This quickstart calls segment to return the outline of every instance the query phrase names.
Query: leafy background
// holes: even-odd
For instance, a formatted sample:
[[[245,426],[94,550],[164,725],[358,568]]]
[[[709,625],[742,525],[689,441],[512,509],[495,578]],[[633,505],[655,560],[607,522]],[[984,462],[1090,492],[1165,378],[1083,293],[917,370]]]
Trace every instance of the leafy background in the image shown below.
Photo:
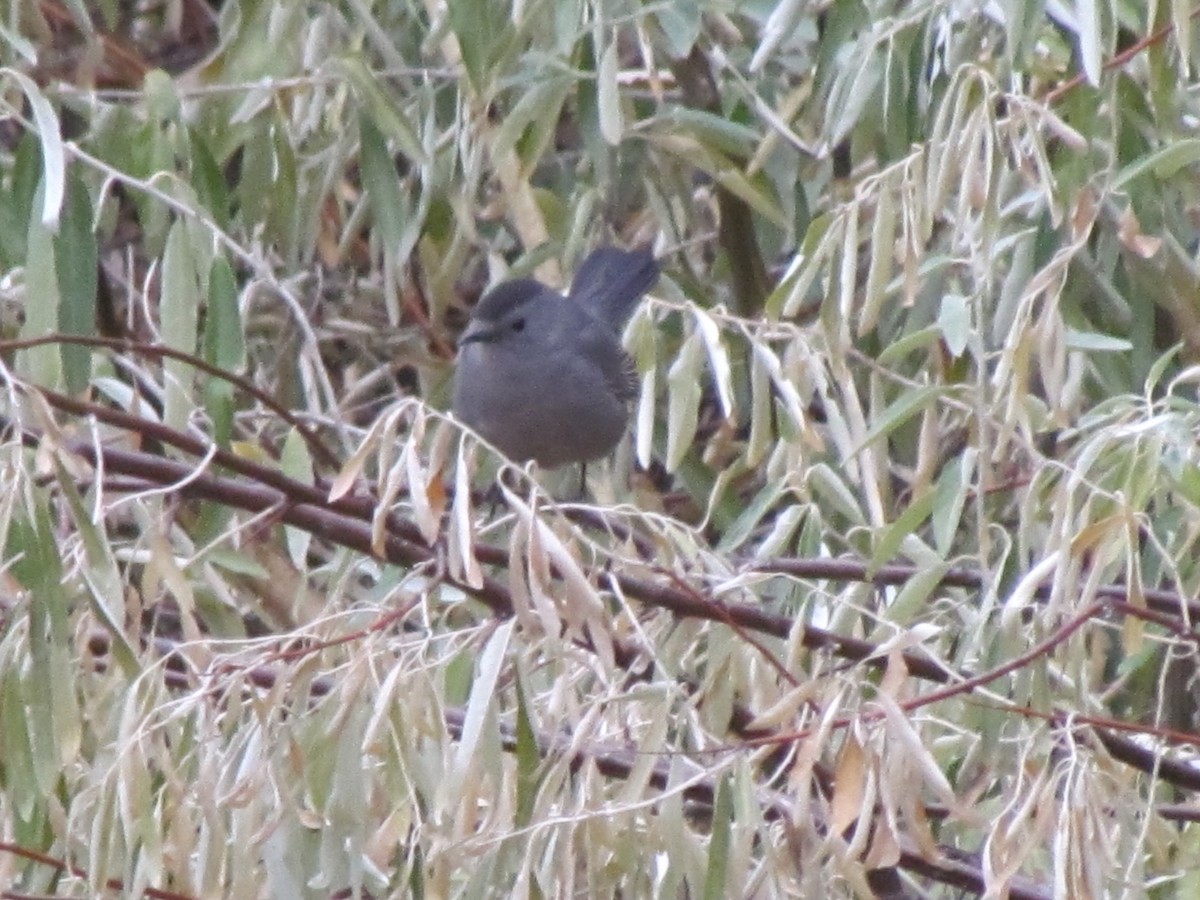
[[[94,3],[46,0],[5,6],[0,218],[3,383],[0,515],[0,896],[309,897],[376,896],[1195,896],[1197,889],[1196,661],[1200,308],[1200,99],[1195,12],[1187,2],[634,2],[596,0]],[[445,417],[455,335],[478,294],[503,276],[532,273],[557,284],[600,241],[655,247],[665,275],[625,334],[643,377],[629,442],[579,486],[503,463]]]

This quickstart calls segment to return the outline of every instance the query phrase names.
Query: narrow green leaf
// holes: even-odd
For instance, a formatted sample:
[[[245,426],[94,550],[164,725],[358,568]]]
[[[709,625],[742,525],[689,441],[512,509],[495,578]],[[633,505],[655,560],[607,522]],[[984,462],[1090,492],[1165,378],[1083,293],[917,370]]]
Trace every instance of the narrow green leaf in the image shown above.
[[[1026,68],[1032,48],[1036,46],[1038,31],[1042,27],[1046,0],[1008,0],[1008,11],[1005,16],[1006,34],[1005,48],[1012,61],[1013,69],[1020,71]]]
[[[6,24],[0,21],[0,39],[14,50],[29,69],[37,66],[39,59],[38,45],[28,39],[13,28],[9,28]]]
[[[763,137],[756,129],[705,110],[676,106],[666,108],[653,119],[653,127],[660,127],[667,132],[690,134],[700,142],[712,147],[733,158],[751,156]]]
[[[818,502],[824,501],[822,505],[825,512],[840,512],[852,525],[863,525],[866,521],[863,511],[854,493],[847,485],[841,474],[825,463],[821,463],[811,467],[806,474],[806,483]]]
[[[94,232],[91,198],[75,166],[71,171],[60,229],[55,241],[55,261],[59,294],[58,329],[64,334],[91,335],[95,332],[98,250]],[[92,354],[89,348],[65,343],[61,348],[61,353],[66,387],[71,394],[78,394],[84,391],[90,379]]]
[[[877,360],[881,366],[890,366],[895,365],[911,353],[920,350],[924,350],[935,344],[942,336],[942,329],[935,325],[930,325],[890,342],[880,353]]]
[[[977,448],[968,447],[956,457],[948,462],[939,476],[934,493],[935,497],[932,521],[935,543],[940,554],[945,558],[950,554],[960,525],[962,511],[970,488],[978,452]]]
[[[764,308],[771,318],[790,318],[795,316],[808,296],[808,291],[822,269],[821,265],[832,251],[841,235],[841,221],[831,213],[825,213],[812,220],[799,250],[780,284],[767,299]]]
[[[227,229],[230,221],[230,192],[225,176],[211,151],[204,135],[196,128],[188,130],[188,145],[190,168],[190,182],[197,194],[198,201],[209,213],[217,225],[223,229]]]
[[[307,444],[295,428],[290,428],[283,444],[280,461],[280,468],[285,475],[304,484],[312,484],[314,479],[313,466]],[[311,531],[290,526],[285,526],[285,539],[289,555],[298,571],[304,571],[308,564],[308,552],[313,536]]]
[[[24,264],[27,252],[27,238],[34,200],[37,193],[41,172],[40,149],[34,134],[26,133],[18,144],[15,155],[7,176],[10,180],[10,190],[0,192],[0,268],[7,269]]]
[[[1080,50],[1080,60],[1089,84],[1099,86],[1102,71],[1103,57],[1101,15],[1100,7],[1096,0],[1075,0],[1075,10]]]
[[[398,247],[402,241],[407,213],[407,207],[396,170],[381,133],[372,120],[364,114],[359,117],[362,173],[363,181],[383,240],[386,247]]]
[[[702,25],[701,6],[694,0],[673,0],[673,2],[656,6],[655,18],[667,42],[670,53],[675,59],[682,59],[688,56],[700,35]]]
[[[599,109],[598,82],[595,77],[579,80],[575,96],[575,101],[582,140],[588,157],[596,172],[597,179],[602,184],[609,175],[612,166],[611,149],[605,142],[599,131]],[[590,40],[583,40],[578,43],[578,68],[585,73],[595,71],[597,64],[594,54],[595,44]]]
[[[10,528],[6,558],[13,560],[11,570],[16,579],[28,590],[33,602],[28,604],[29,684],[36,686],[27,705],[25,726],[28,730],[35,780],[43,794],[52,794],[59,777],[63,746],[59,743],[63,717],[78,718],[71,710],[74,701],[73,680],[69,675],[71,642],[67,597],[62,583],[63,571],[55,533],[43,495],[39,492],[29,513],[31,518],[15,517]]]
[[[829,145],[836,145],[844,139],[858,122],[867,104],[877,97],[884,70],[884,61],[880,54],[867,43],[875,39],[871,36],[864,36],[861,49],[856,47],[854,56],[843,69],[830,93],[826,117]]]
[[[878,321],[884,302],[893,267],[895,236],[898,214],[893,183],[889,180],[881,186],[878,203],[875,210],[872,229],[868,275],[858,322],[858,334],[865,334],[874,329]]]
[[[937,323],[948,350],[956,358],[962,355],[973,332],[969,303],[967,298],[958,294],[948,294],[943,297],[938,316]]]
[[[26,242],[25,287],[26,293],[25,318],[21,331],[22,338],[33,338],[45,336],[57,330],[60,301],[54,239],[50,230],[36,217],[30,217]],[[31,347],[20,354],[19,370],[37,384],[53,388],[60,387],[62,376],[62,357],[57,346]],[[35,197],[35,206],[40,204],[44,189],[40,184]]]
[[[785,372],[780,360],[765,344],[755,343],[752,347],[753,355],[757,363],[763,366],[773,385],[777,423],[782,437],[789,441],[798,437],[805,423],[804,403],[791,375]]]
[[[363,110],[362,115],[368,118],[382,134],[392,141],[400,152],[415,164],[422,165],[428,162],[428,155],[414,127],[397,106],[395,95],[386,94],[380,87],[378,75],[368,70],[362,59],[355,57],[345,57],[340,62],[347,73],[358,97]]]
[[[1158,180],[1165,180],[1175,175],[1179,170],[1193,165],[1200,160],[1200,138],[1190,138],[1171,142],[1162,148],[1131,163],[1119,172],[1113,180],[1112,190],[1116,191],[1123,188],[1131,181],[1148,173]]]
[[[773,446],[774,431],[771,414],[772,407],[771,375],[758,352],[753,352],[750,361],[750,396],[751,400],[750,419],[750,433],[746,448],[746,463],[751,466],[757,466],[770,452]]]
[[[618,45],[614,35],[601,55],[600,62],[596,75],[597,79],[599,124],[600,133],[608,144],[615,146],[621,142],[624,129],[620,103],[620,92],[617,79],[618,69]]]
[[[460,740],[456,751],[452,769],[454,776],[461,784],[475,763],[489,710],[493,709],[496,699],[496,686],[501,672],[506,662],[509,643],[515,623],[513,618],[496,627],[477,659],[478,667],[467,704]]]
[[[237,304],[237,287],[232,269],[225,257],[217,257],[210,270],[207,313],[204,325],[204,360],[231,372],[237,372],[244,365],[245,349],[241,318]],[[205,377],[205,406],[213,423],[213,438],[220,446],[227,447],[232,431],[235,400],[234,386],[223,378]]]
[[[240,177],[236,184],[237,205],[243,218],[273,232],[272,222],[278,202],[276,180],[278,172],[275,142],[269,127],[252,131],[242,146]]]
[[[758,540],[754,550],[754,557],[761,559],[782,555],[791,555],[795,552],[795,540],[797,531],[810,517],[811,506],[806,504],[785,506],[771,524],[770,530]]]
[[[761,37],[749,64],[749,72],[758,73],[768,61],[772,59],[783,41],[792,35],[803,13],[808,12],[808,4],[803,0],[781,0],[772,11],[761,30]]]
[[[719,166],[710,172],[720,185],[747,203],[751,208],[773,224],[782,229],[786,229],[789,223],[778,202],[778,198],[773,194],[773,186],[762,172],[750,178],[741,168],[730,163]]]
[[[495,48],[506,36],[511,27],[508,17],[508,4],[487,2],[476,0],[447,0],[449,24],[458,40],[463,62],[472,85],[479,94],[487,94],[494,73],[490,65],[495,55]]]
[[[148,120],[141,127],[141,132],[130,135],[129,165],[132,172],[140,177],[151,178],[160,173],[175,171],[175,149],[173,141],[164,129]],[[162,254],[172,225],[172,215],[169,207],[156,197],[136,191],[134,198],[138,208],[139,220],[143,227],[145,236],[145,251],[152,256]],[[264,181],[258,180],[250,168],[249,176],[242,179],[242,187],[266,190],[271,186],[269,177]],[[249,213],[248,218],[253,222],[259,217]],[[244,211],[249,209],[243,198]],[[244,168],[243,175],[248,173]]]
[[[233,269],[224,257],[215,258],[210,269],[207,313],[205,323],[204,346],[204,357],[206,361],[216,366],[235,372],[243,366],[245,359],[245,345],[241,318],[238,307],[238,291]]]
[[[722,776],[717,787],[716,798],[710,821],[710,838],[707,857],[707,866],[703,897],[707,900],[718,900],[730,896],[729,859],[733,814],[732,791],[728,774]]]
[[[519,829],[532,823],[540,781],[539,772],[541,761],[536,738],[534,723],[524,678],[517,678],[515,693],[516,697],[516,721],[517,809],[514,822]]]
[[[110,638],[110,651],[125,674],[132,679],[140,672],[135,650],[125,635],[125,595],[122,577],[113,554],[110,539],[103,529],[102,519],[94,518],[79,492],[72,477],[59,459],[55,459],[55,469],[59,490],[65,499],[77,532],[82,540],[85,553],[85,564],[81,573],[88,588],[90,602],[98,620],[103,624]]]
[[[950,567],[949,563],[932,565],[924,565],[910,578],[904,584],[893,601],[887,607],[885,614],[888,621],[903,626],[907,626],[927,612],[927,606],[930,595],[938,588]]]
[[[775,479],[767,482],[750,502],[746,504],[734,522],[724,531],[718,548],[719,552],[728,553],[738,548],[754,531],[767,513],[776,505],[788,489],[783,479]]]
[[[41,155],[43,163],[43,190],[40,196],[40,223],[52,231],[57,229],[66,187],[66,159],[59,121],[51,105],[35,82],[15,69],[8,68],[2,70],[4,74],[17,82],[27,99],[41,145]]]
[[[937,384],[925,387],[909,390],[905,392],[885,410],[873,424],[864,438],[854,451],[856,453],[864,447],[892,432],[941,396],[947,389]]]
[[[658,330],[651,315],[644,306],[633,318],[626,329],[626,345],[635,360],[638,372],[642,373],[635,422],[635,448],[638,461],[643,467],[648,466],[651,460],[656,422],[657,367],[658,357]]]
[[[553,137],[555,128],[559,123],[563,105],[576,87],[574,79],[555,73],[537,82],[524,91],[501,121],[492,139],[492,155],[499,158],[520,144],[522,162],[527,169],[535,165]]]
[[[776,226],[786,229],[789,225],[788,218],[783,212],[774,193],[774,187],[762,172],[748,177],[743,167],[728,158],[717,149],[690,135],[672,133],[662,130],[650,133],[650,139],[664,150],[709,174],[716,182],[742,200]]]
[[[189,241],[189,230],[181,219],[170,228],[163,256],[160,322],[163,339],[167,346],[189,354],[195,353],[197,346],[199,311],[201,296],[195,257]],[[164,422],[173,428],[185,430],[193,405],[191,397],[195,371],[189,364],[180,360],[168,359],[164,361],[165,385]]]
[[[838,299],[837,307],[839,324],[848,331],[850,324],[853,320],[856,300],[858,295],[859,223],[861,212],[861,204],[856,202],[846,205],[843,210],[843,227],[841,251],[837,273]],[[836,333],[831,330],[830,336]]]
[[[1195,66],[1192,56],[1192,19],[1196,14],[1196,8],[1194,0],[1171,0],[1171,20],[1174,27],[1173,41],[1178,50],[1180,61],[1192,61],[1191,65]],[[1184,62],[1185,67],[1189,63]]]
[[[885,564],[894,558],[905,538],[914,532],[928,518],[934,507],[935,492],[927,491],[907,506],[898,518],[891,523],[880,533],[876,534],[870,563],[873,570]]]
[[[257,579],[270,579],[270,573],[261,563],[241,552],[222,548],[218,546],[208,551],[204,556],[204,561],[230,573],[246,576]]]
[[[733,373],[729,352],[721,338],[721,333],[716,321],[699,307],[693,307],[691,311],[694,318],[697,333],[701,336],[707,353],[715,387],[722,414],[728,419],[735,416]]]
[[[30,704],[26,698],[28,678],[6,676],[3,681],[3,689],[0,693],[0,751],[4,753],[6,805],[19,821],[17,831],[21,831],[21,825],[31,820],[43,803],[45,795],[40,792],[33,759],[32,736],[27,708]],[[5,658],[0,661],[5,672],[19,673],[22,663],[17,657],[23,656],[23,648],[6,647]]]
[[[272,131],[275,159],[274,197],[270,207],[269,234],[275,237],[291,266],[297,266],[306,256],[310,249],[299,242],[307,238],[309,211],[302,205],[306,195],[299,181],[297,153],[284,127]]]
[[[1065,345],[1070,349],[1097,352],[1111,352],[1126,353],[1131,351],[1133,346],[1129,340],[1099,333],[1082,331],[1068,327],[1065,331]]]
[[[668,471],[676,471],[692,443],[698,422],[699,404],[702,392],[702,380],[701,375],[704,358],[703,340],[694,330],[685,341],[668,373],[668,387],[667,456],[665,464]]]
[[[163,123],[172,123],[180,119],[182,108],[181,100],[174,79],[164,70],[156,68],[145,73],[142,85],[142,96],[149,116]]]
[[[1146,389],[1148,393],[1153,391],[1158,385],[1164,374],[1175,361],[1183,349],[1184,344],[1180,342],[1174,345],[1157,357],[1149,369],[1145,379]]]

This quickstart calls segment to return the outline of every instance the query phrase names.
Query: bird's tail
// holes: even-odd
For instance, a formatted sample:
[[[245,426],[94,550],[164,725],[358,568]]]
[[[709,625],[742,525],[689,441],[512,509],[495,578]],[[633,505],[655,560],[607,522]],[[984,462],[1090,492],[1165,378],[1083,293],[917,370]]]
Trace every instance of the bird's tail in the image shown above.
[[[622,329],[640,298],[658,279],[660,269],[652,254],[646,250],[628,251],[606,245],[593,251],[581,264],[575,274],[569,293],[570,300],[591,309],[617,329]]]

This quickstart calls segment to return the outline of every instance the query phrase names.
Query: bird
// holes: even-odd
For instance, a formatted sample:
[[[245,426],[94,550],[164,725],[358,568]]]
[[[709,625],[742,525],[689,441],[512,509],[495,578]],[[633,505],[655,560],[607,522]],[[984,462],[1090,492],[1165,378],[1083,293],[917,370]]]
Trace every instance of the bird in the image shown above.
[[[532,460],[549,469],[602,458],[616,446],[626,429],[629,402],[637,395],[637,376],[633,361],[622,347],[621,333],[641,298],[656,283],[661,269],[650,251],[603,246],[593,251],[579,266],[566,297],[539,281],[527,278],[505,281],[487,292],[477,304],[459,341],[452,407],[456,417],[515,462]]]

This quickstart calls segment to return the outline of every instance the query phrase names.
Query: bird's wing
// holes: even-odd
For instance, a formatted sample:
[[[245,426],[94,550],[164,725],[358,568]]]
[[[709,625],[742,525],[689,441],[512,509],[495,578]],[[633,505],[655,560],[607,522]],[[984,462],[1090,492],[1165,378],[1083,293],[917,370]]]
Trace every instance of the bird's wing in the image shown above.
[[[637,396],[640,381],[633,358],[624,349],[619,335],[590,311],[568,303],[558,321],[562,329],[549,344],[554,347],[572,348],[572,352],[597,367],[612,394],[623,402],[630,400]]]
[[[631,355],[622,349],[620,355],[620,369],[618,378],[613,384],[614,392],[622,402],[627,402],[633,400],[638,396],[640,385],[640,380],[635,361]]]
[[[606,245],[592,252],[579,266],[569,291],[569,300],[579,304],[618,331],[623,327],[640,298],[658,279],[659,267],[652,254],[644,250],[628,251]]]

